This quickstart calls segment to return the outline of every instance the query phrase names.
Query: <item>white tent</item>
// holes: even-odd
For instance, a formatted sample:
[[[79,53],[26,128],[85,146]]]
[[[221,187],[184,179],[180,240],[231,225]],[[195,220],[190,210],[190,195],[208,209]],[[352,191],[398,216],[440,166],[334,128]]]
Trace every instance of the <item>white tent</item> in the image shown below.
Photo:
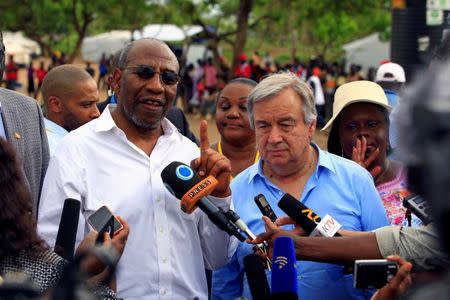
[[[105,53],[107,57],[112,54],[119,50],[127,43],[131,40],[131,31],[120,31],[116,30],[84,38],[82,45],[81,52],[83,60],[95,62],[99,62],[103,53]]]
[[[142,38],[156,38],[167,42],[182,41],[189,37],[199,33],[204,29],[200,25],[188,26],[186,25],[181,27],[171,24],[150,24],[145,26],[144,26],[142,30],[137,30],[133,32],[133,38],[136,40]]]
[[[363,70],[367,71],[371,67],[375,67],[375,68],[379,66],[380,61],[385,60],[390,58],[390,42],[388,41],[384,42],[379,39],[379,33],[375,33],[363,38],[353,41],[342,46],[342,47],[346,53],[346,57],[347,69],[350,64],[357,64],[362,66]]]
[[[22,32],[8,32],[4,31],[3,34],[3,40],[6,50],[6,55],[14,55],[14,62],[21,64],[28,64],[31,60],[30,56],[33,54],[40,54],[40,48],[38,43],[24,36]]]

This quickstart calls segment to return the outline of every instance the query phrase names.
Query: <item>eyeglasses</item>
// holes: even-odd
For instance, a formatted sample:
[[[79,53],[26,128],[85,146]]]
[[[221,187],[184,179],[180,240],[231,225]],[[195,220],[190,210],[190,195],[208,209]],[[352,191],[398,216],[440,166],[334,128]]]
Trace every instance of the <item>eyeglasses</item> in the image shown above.
[[[175,72],[173,71],[167,70],[160,72],[155,71],[154,67],[143,65],[139,65],[135,67],[128,67],[124,69],[135,69],[134,73],[140,78],[146,80],[153,78],[155,74],[159,74],[160,78],[160,79],[164,84],[169,85],[173,85],[178,83],[180,79],[179,75]]]

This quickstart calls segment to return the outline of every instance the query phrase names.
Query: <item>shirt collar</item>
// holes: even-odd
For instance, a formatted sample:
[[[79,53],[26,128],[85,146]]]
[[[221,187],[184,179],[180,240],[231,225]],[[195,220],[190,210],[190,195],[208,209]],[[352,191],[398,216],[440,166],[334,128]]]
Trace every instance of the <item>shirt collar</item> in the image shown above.
[[[111,114],[111,110],[115,109],[117,105],[115,104],[108,104],[98,119],[95,129],[96,132],[102,132],[109,131],[114,128],[121,129],[117,127],[116,123],[114,121]],[[178,132],[177,128],[166,118],[164,118],[161,122],[162,127],[164,136],[165,135],[170,135],[174,132]]]
[[[310,144],[318,151],[318,163],[315,171],[313,175],[313,177],[315,173],[316,175],[319,170],[319,168],[324,168],[328,169],[333,172],[335,172],[335,168],[330,157],[331,154],[320,149],[317,144],[313,143]],[[248,179],[248,183],[250,183],[257,175],[263,178],[265,178],[262,168],[262,158],[260,158],[256,163],[251,166],[250,167]]]
[[[46,118],[44,118],[44,119],[46,130],[51,132],[60,136],[64,136],[69,133],[68,132],[67,130],[58,124]]]

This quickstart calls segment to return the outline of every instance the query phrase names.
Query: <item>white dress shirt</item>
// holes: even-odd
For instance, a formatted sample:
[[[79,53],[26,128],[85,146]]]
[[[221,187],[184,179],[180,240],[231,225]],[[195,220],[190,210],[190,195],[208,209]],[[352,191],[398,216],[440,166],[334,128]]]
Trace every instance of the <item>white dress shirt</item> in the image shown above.
[[[44,118],[45,127],[48,140],[50,156],[53,156],[54,153],[56,148],[64,137],[68,134],[68,131],[59,125],[52,121],[46,118]]]
[[[109,105],[98,119],[92,121],[69,133],[59,146],[51,159],[44,182],[38,216],[38,232],[52,247],[55,241],[64,200],[70,198],[81,200],[81,213],[77,235],[77,245],[89,230],[86,220],[89,215],[103,205],[107,205],[113,213],[119,215],[129,223],[130,233],[125,249],[118,266],[117,277],[118,296],[127,299],[207,299],[207,286],[204,268],[216,269],[226,263],[235,249],[235,240],[212,224],[204,213],[198,209],[190,215],[183,213],[180,208],[180,201],[170,194],[163,184],[160,174],[164,167],[174,160],[189,164],[191,160],[199,156],[199,149],[195,144],[180,134],[176,128],[166,118],[162,122],[164,134],[159,138],[150,156],[128,140],[124,132],[116,126],[109,111],[115,107]],[[230,199],[213,199],[214,203],[227,211],[230,206]]]

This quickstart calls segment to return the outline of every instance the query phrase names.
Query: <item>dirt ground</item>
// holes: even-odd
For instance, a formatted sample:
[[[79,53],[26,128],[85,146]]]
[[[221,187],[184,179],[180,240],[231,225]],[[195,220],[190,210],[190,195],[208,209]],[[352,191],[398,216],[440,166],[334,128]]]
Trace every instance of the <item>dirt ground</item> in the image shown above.
[[[208,131],[211,143],[215,143],[219,140],[220,136],[217,130],[214,118],[208,121]],[[188,114],[187,117],[191,129],[198,138],[199,135],[199,124],[201,120],[192,114]],[[318,144],[321,149],[326,149],[327,135],[317,129],[313,140]],[[27,90],[26,69],[19,69],[19,81],[22,85],[17,91],[27,95]],[[107,98],[106,90],[100,90],[100,100],[103,100]],[[76,61],[74,65],[84,68],[85,66],[84,62],[80,61]],[[98,75],[98,67],[96,64],[92,64],[92,66],[96,71],[96,75]],[[34,68],[38,68],[39,62],[37,60],[33,62]],[[38,102],[42,104],[42,94],[37,97]],[[177,103],[181,103],[181,101],[177,101]]]

